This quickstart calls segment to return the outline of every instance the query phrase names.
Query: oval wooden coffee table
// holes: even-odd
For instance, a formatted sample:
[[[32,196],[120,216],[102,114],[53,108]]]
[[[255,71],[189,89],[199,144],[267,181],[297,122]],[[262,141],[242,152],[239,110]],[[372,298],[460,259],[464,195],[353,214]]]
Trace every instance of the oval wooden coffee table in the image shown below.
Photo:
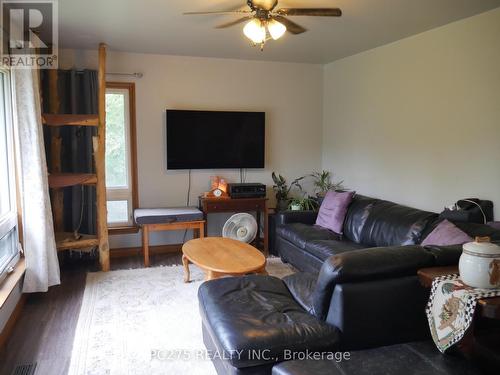
[[[261,252],[249,244],[227,238],[217,237],[208,237],[204,238],[194,239],[185,243],[182,248],[183,255],[182,260],[185,272],[184,282],[188,283],[190,279],[189,264],[190,262],[198,266],[206,272],[206,276],[205,280],[212,280],[227,275],[237,276],[252,273],[266,274],[265,268],[266,264],[266,258]]]

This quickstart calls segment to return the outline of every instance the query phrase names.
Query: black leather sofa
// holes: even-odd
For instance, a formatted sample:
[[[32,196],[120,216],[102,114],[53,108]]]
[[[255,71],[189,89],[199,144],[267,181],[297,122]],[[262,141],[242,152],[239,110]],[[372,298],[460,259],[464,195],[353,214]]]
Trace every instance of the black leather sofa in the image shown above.
[[[356,195],[349,207],[344,223],[344,232],[341,236],[321,227],[314,225],[317,216],[317,212],[307,211],[287,211],[277,214],[276,245],[282,260],[291,264],[298,270],[312,272],[318,272],[326,259],[331,256],[354,250],[375,247],[405,246],[419,244],[432,229],[438,218],[438,214],[404,206],[388,201]]]
[[[377,247],[407,246],[420,244],[442,219],[437,214],[405,206],[392,202],[360,195],[356,195],[349,207],[344,224],[344,233],[340,235],[315,225],[318,212],[308,211],[285,211],[276,214],[276,250],[284,262],[290,263],[297,269],[301,271],[317,273],[328,257],[355,250]],[[477,236],[490,236],[494,240],[500,240],[500,232],[487,225],[461,222],[454,222],[460,229],[467,233],[473,238]]]
[[[277,247],[283,261],[291,264],[301,272],[291,276],[285,281],[294,298],[314,315],[339,329],[341,333],[341,347],[349,349],[360,349],[424,339],[428,338],[428,328],[424,313],[429,291],[421,286],[417,276],[417,270],[427,267],[457,265],[462,251],[462,246],[423,246],[417,245],[441,222],[437,214],[404,206],[391,202],[357,195],[348,210],[344,224],[344,234],[340,236],[318,226],[314,225],[317,213],[288,211],[278,214]],[[454,223],[473,238],[477,236],[490,236],[494,240],[500,240],[500,231],[486,225],[465,223]]]
[[[350,207],[346,220],[344,236],[340,237],[324,229],[314,226],[315,214],[300,212],[287,212],[279,215],[280,224],[277,229],[277,244],[282,258],[302,271],[281,279],[269,276],[249,276],[219,279],[203,283],[198,292],[204,341],[207,348],[219,354],[213,361],[219,374],[270,374],[276,363],[286,360],[286,353],[310,351],[321,353],[339,350],[357,350],[429,339],[429,332],[424,311],[429,291],[421,286],[416,275],[419,268],[457,264],[461,253],[461,246],[423,247],[417,244],[434,228],[439,219],[436,214],[406,207],[390,202],[357,196]],[[489,235],[500,240],[500,232],[483,225],[465,225],[463,229],[471,235]]]

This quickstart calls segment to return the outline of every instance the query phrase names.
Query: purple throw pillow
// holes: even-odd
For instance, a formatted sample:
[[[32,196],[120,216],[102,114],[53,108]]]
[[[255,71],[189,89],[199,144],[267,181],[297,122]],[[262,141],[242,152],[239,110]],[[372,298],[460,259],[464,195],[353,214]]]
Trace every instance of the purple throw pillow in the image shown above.
[[[500,230],[500,221],[495,221],[493,222],[488,222],[487,225],[495,229],[496,229]]]
[[[461,230],[448,220],[443,220],[424,240],[421,244],[422,246],[431,245],[441,246],[454,245],[460,245],[468,242],[472,242],[473,240],[471,237]]]
[[[342,192],[328,191],[322,203],[317,217],[316,224],[324,228],[329,229],[338,234],[342,234],[344,220],[347,213],[348,206],[349,206],[355,193],[353,192]]]

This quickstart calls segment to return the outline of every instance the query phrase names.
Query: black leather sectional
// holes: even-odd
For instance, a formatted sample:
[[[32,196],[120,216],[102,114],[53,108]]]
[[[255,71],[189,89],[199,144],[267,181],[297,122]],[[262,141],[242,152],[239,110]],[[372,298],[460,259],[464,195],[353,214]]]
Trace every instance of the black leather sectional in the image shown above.
[[[283,260],[291,264],[300,271],[282,280],[271,276],[250,276],[221,279],[203,283],[198,292],[205,344],[208,349],[219,354],[213,361],[219,374],[270,374],[275,366],[274,373],[299,374],[304,362],[276,367],[276,363],[290,360],[287,354],[309,352],[324,353],[346,350],[367,353],[365,349],[429,339],[428,328],[424,311],[429,291],[423,288],[415,275],[420,268],[458,264],[462,246],[424,247],[418,245],[440,220],[436,214],[403,206],[390,202],[357,195],[349,208],[344,227],[344,234],[340,236],[314,225],[317,214],[310,212],[285,212],[278,215],[277,247]],[[464,225],[460,227],[471,235],[488,235],[500,240],[500,232],[484,225]],[[319,374],[340,373],[331,368],[331,372],[313,372]],[[318,363],[314,366],[328,366],[328,362]]]
[[[344,234],[340,236],[315,225],[316,212],[284,212],[278,215],[277,247],[283,261],[289,263],[301,271],[290,278],[317,280],[312,295],[324,294],[324,298],[316,300],[312,305],[314,315],[340,329],[343,348],[358,349],[428,338],[428,326],[423,312],[429,292],[421,286],[417,277],[417,271],[424,267],[457,265],[463,246],[423,246],[418,245],[435,227],[440,221],[438,214],[407,207],[388,201],[357,195],[348,210],[344,224]],[[488,236],[500,241],[500,231],[486,225],[466,223],[455,224],[473,238],[477,236]],[[287,284],[294,297],[300,301],[309,293],[303,287],[308,283],[298,280],[292,283],[288,279]],[[319,270],[319,277],[315,276]]]
[[[404,206],[388,201],[356,195],[350,205],[344,223],[344,234],[340,236],[326,229],[314,225],[318,213],[310,211],[287,211],[277,215],[277,249],[282,259],[302,271],[319,272],[323,263],[328,257],[355,250],[376,247],[406,246],[418,244],[433,229],[433,225],[438,218],[437,214]]]
[[[283,362],[273,367],[272,375],[404,375],[458,375],[477,375],[481,373],[477,366],[458,356],[442,355],[435,347],[433,341],[424,341],[383,347],[375,349],[364,350],[351,352],[347,360],[298,360]]]

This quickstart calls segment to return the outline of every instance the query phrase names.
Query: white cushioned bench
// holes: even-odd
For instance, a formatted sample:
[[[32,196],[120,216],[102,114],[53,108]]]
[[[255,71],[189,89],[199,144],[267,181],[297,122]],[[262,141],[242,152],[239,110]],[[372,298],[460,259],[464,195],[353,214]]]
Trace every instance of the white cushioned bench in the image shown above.
[[[200,210],[194,207],[175,207],[173,208],[158,208],[138,209],[134,210],[134,219],[137,225],[141,226],[142,230],[142,238],[144,261],[145,266],[149,267],[150,263],[149,256],[149,233],[154,231],[177,230],[193,229],[195,236],[204,237],[204,228],[205,222],[203,214]]]

